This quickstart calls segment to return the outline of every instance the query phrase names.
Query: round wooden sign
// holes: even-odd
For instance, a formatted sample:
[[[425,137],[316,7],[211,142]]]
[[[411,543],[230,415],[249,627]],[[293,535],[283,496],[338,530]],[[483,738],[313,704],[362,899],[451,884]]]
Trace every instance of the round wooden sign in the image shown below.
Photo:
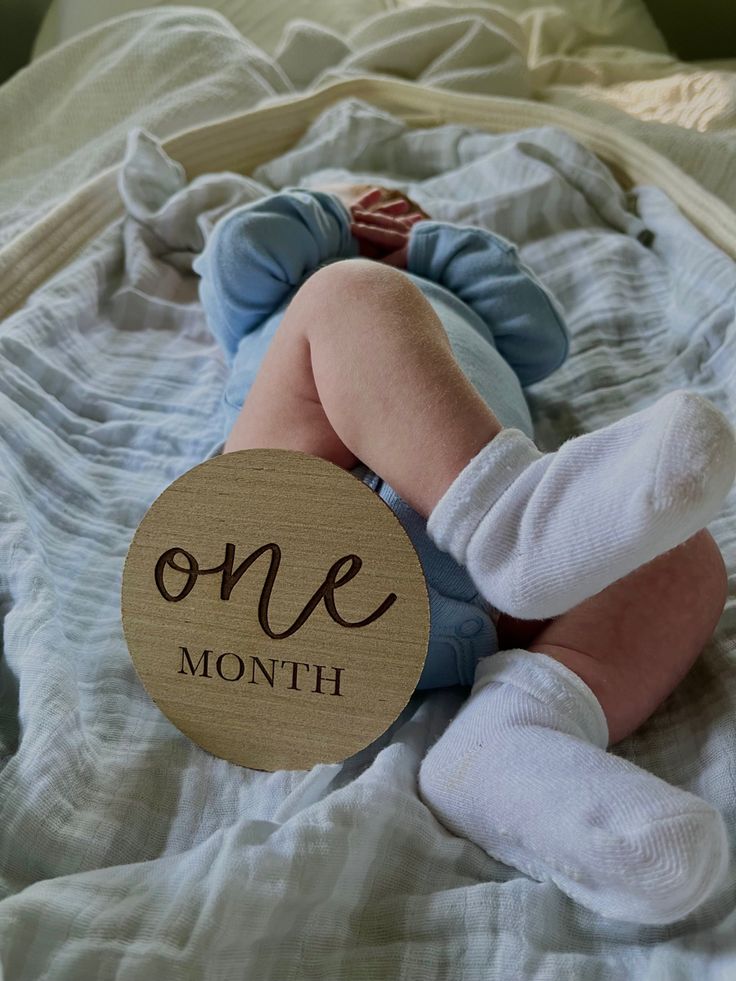
[[[149,508],[134,535],[124,565],[121,598],[123,631],[136,670],[151,698],[175,726],[212,755],[258,770],[307,769],[320,762],[339,762],[356,753],[384,733],[406,705],[419,680],[428,649],[430,617],[428,595],[422,566],[412,543],[395,514],[377,494],[350,472],[311,454],[282,449],[250,449],[222,454],[193,467],[168,486]]]

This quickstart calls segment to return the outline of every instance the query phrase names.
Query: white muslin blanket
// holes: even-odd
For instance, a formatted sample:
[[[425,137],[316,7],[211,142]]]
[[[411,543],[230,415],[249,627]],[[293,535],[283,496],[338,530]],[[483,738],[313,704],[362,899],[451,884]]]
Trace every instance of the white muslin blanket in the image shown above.
[[[527,390],[538,443],[545,450],[643,408],[675,387],[698,391],[736,423],[736,262],[690,222],[662,189],[645,182],[623,191],[609,168],[584,145],[558,126],[524,124],[496,134],[461,122],[417,127],[364,95],[325,103],[296,142],[274,131],[275,151],[246,175],[222,169],[222,158],[238,160],[258,131],[229,129],[227,152],[204,131],[186,171],[144,125],[127,128],[124,163],[108,185],[116,209],[67,261],[53,260],[83,222],[92,222],[83,187],[65,211],[47,213],[74,175],[55,173],[35,192],[18,159],[16,207],[6,184],[0,214],[0,276],[9,310],[0,324],[0,975],[12,981],[239,979],[291,981],[573,978],[585,981],[725,981],[736,976],[736,868],[721,891],[690,918],[664,928],[605,920],[448,832],[419,799],[415,781],[421,758],[461,705],[463,688],[416,693],[387,733],[344,763],[270,774],[241,768],[207,754],[174,727],[144,692],[126,648],[119,614],[124,557],[139,521],[164,487],[205,458],[221,437],[220,400],[227,369],[203,318],[191,266],[216,218],[240,203],[317,174],[397,184],[438,218],[481,224],[518,243],[522,258],[561,301],[572,335],[570,358],[555,374]],[[721,548],[731,577],[731,593],[716,632],[687,678],[640,730],[613,751],[717,805],[736,842],[736,491],[709,527]],[[112,166],[119,133],[101,138]],[[29,288],[40,260],[54,271]],[[204,72],[193,94],[208,99]],[[643,227],[654,233],[649,247],[637,239]],[[282,118],[266,107],[263,124]]]

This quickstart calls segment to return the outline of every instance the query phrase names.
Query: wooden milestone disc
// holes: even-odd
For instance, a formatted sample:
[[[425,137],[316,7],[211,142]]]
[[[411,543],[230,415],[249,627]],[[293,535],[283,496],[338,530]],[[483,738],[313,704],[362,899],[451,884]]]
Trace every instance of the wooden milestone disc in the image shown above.
[[[208,752],[242,766],[261,770],[308,769],[317,763],[343,761],[382,735],[405,707],[417,685],[428,650],[430,615],[425,576],[414,546],[396,515],[376,493],[345,469],[310,454],[283,449],[250,449],[219,455],[192,468],[167,487],[146,512],[129,547],[123,571],[121,605],[124,636],[137,673],[151,698],[174,725]]]

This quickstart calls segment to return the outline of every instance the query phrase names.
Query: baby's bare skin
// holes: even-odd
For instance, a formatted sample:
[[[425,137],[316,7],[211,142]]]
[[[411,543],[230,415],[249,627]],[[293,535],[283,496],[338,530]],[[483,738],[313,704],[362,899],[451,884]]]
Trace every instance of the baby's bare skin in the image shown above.
[[[341,199],[352,215],[351,233],[358,240],[361,256],[401,268],[406,268],[410,228],[418,221],[425,220],[430,217],[421,207],[397,190],[362,184],[339,183],[315,184],[312,189],[331,192]]]
[[[405,210],[412,213],[417,213],[426,219],[430,217],[423,209],[410,198],[396,189],[384,188],[378,185],[336,182],[312,185],[313,189],[330,192],[341,198],[348,208],[358,203],[377,191],[372,203],[367,204],[368,210],[374,210],[377,206],[385,210],[402,202],[406,205],[406,209],[400,208],[392,209],[390,213],[401,213]]]
[[[364,258],[336,261],[315,272],[292,297],[226,443],[223,452],[262,447],[293,449],[313,454],[350,470],[361,460],[381,476],[425,519],[463,467],[502,429],[500,422],[465,376],[454,357],[441,322],[420,290],[399,268],[411,225],[400,221],[400,213],[413,205],[391,191],[384,197],[359,185],[341,185],[341,199],[364,216],[371,243],[395,262]],[[679,546],[653,560],[562,615],[545,621],[524,621],[503,615],[498,623],[499,649],[523,648],[556,658],[584,680],[599,699],[609,726],[609,746],[635,731],[682,680],[715,630],[729,591],[722,553],[706,528]],[[392,220],[373,224],[371,215]]]

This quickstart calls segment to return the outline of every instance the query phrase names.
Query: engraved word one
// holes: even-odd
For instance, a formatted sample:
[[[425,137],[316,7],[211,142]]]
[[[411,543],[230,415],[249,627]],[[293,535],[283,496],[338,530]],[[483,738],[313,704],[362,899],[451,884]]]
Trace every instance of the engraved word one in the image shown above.
[[[354,578],[362,566],[362,560],[356,554],[348,554],[335,561],[328,571],[322,584],[310,599],[291,627],[281,633],[274,633],[268,622],[268,607],[273,587],[281,560],[281,549],[274,541],[252,551],[234,571],[235,543],[226,542],[225,557],[221,564],[210,568],[200,568],[196,558],[189,552],[179,546],[169,548],[160,555],[156,564],[154,577],[157,588],[162,597],[169,602],[178,602],[184,599],[193,589],[200,575],[222,573],[220,592],[221,600],[228,601],[234,587],[253,562],[267,550],[271,551],[270,564],[261,593],[258,610],[258,619],[263,632],[273,639],[282,639],[290,636],[299,630],[323,598],[327,610],[333,621],[343,627],[356,628],[365,626],[380,618],[393,605],[397,598],[396,593],[389,593],[377,609],[362,620],[351,622],[344,619],[337,611],[334,594],[335,590]],[[171,595],[164,583],[164,572],[167,567],[186,575],[186,582],[178,595]],[[347,561],[352,564],[341,579],[336,578],[339,570]],[[187,559],[187,565],[180,565],[174,560],[178,552]]]

